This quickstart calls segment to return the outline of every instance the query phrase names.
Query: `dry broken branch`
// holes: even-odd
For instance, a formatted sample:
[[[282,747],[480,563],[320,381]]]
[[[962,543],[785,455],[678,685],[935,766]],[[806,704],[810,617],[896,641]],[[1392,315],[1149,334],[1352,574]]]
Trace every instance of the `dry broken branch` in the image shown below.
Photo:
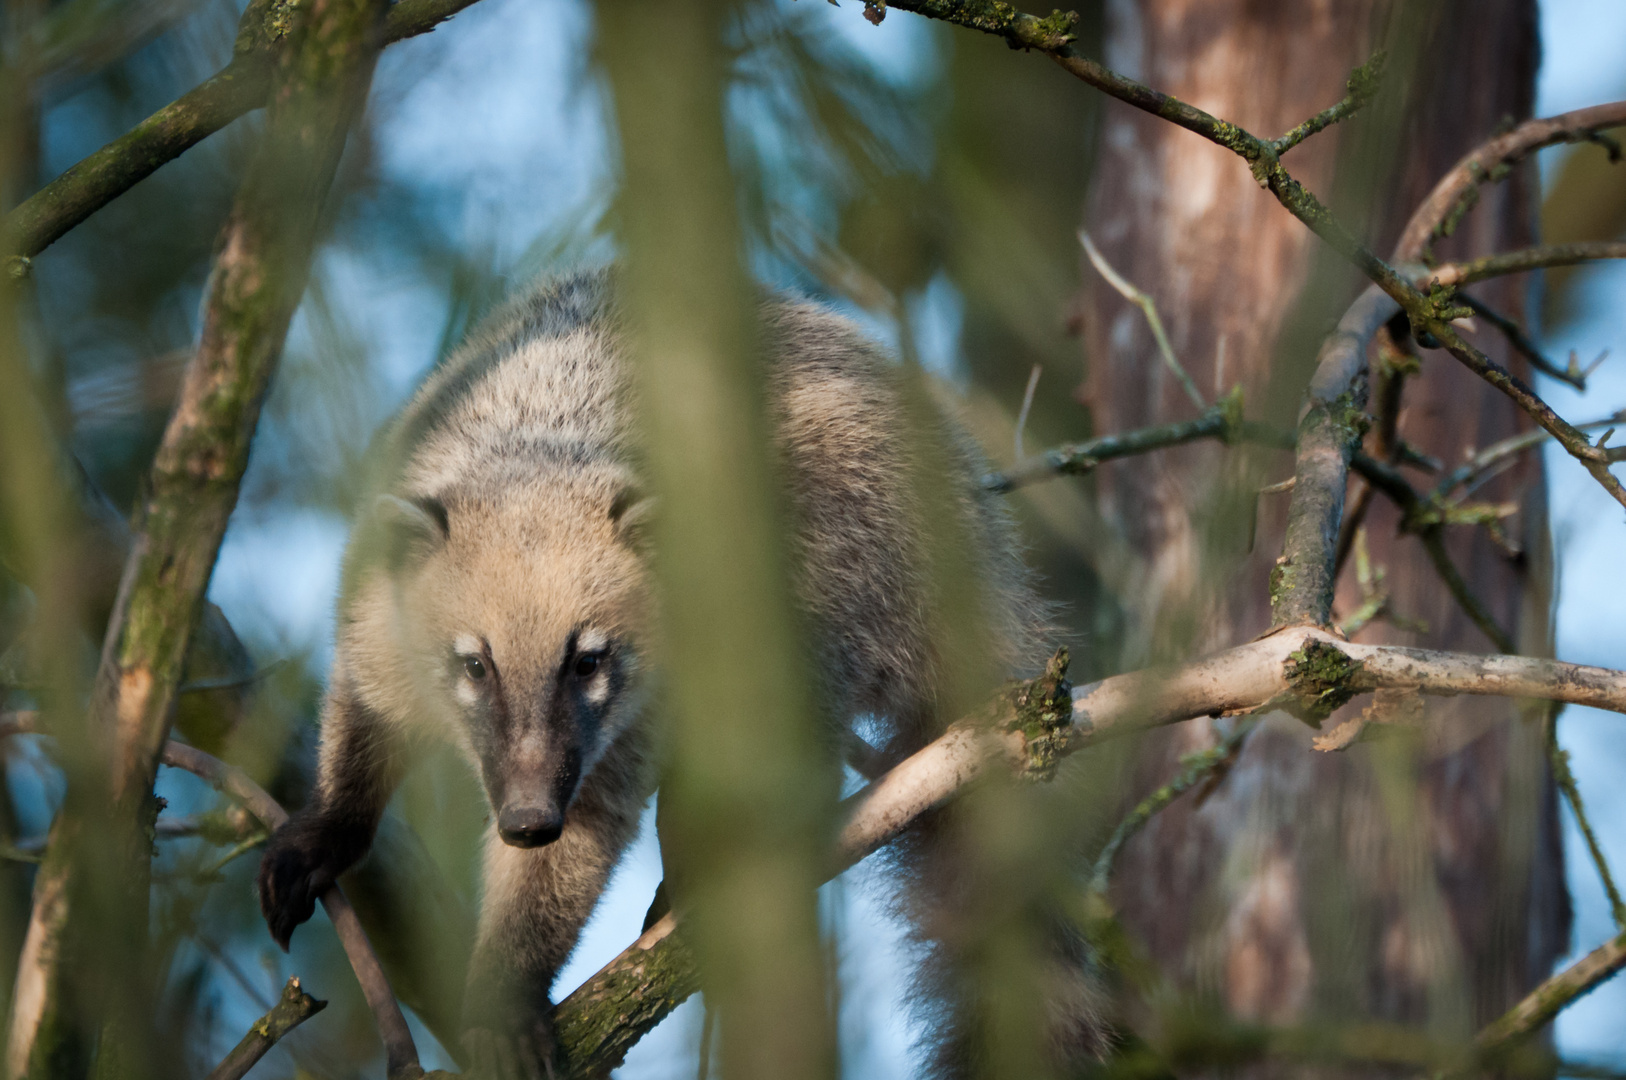
[[[289,979],[277,1004],[253,1024],[240,1042],[208,1075],[207,1080],[239,1080],[285,1035],[305,1020],[325,1008],[327,1003],[316,999],[305,992],[297,976]]]

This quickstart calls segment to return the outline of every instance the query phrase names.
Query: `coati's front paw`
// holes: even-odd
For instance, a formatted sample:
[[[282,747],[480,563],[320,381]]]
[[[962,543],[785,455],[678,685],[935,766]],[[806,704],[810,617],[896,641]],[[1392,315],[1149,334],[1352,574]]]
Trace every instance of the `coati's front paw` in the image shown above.
[[[299,815],[287,821],[270,839],[263,855],[257,879],[260,906],[273,939],[286,951],[295,928],[313,915],[316,902],[365,851],[370,841],[370,830],[357,824],[318,815]]]
[[[554,1043],[550,1024],[544,1015],[528,1019],[510,1018],[500,1021],[479,1021],[465,1028],[462,1040],[468,1055],[471,1074],[481,1080],[551,1080],[554,1076]]]

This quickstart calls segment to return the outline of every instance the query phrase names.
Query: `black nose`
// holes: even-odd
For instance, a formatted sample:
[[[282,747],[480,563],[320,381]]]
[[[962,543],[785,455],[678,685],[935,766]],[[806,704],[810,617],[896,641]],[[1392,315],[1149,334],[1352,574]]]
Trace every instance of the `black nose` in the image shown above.
[[[509,845],[522,848],[532,848],[547,845],[558,839],[561,834],[564,822],[563,814],[559,810],[549,807],[521,807],[503,809],[498,816],[498,831],[502,840]]]

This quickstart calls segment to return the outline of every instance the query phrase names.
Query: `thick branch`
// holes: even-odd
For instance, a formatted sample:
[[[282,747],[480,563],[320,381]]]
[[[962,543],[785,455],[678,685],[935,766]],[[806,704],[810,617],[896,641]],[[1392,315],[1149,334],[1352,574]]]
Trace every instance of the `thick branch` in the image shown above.
[[[18,206],[6,218],[4,229],[12,253],[32,258],[145,177],[241,116],[266,104],[271,90],[274,57],[258,27],[247,27],[259,47],[241,48],[220,72],[139,123],[134,129],[73,165]],[[384,22],[385,42],[392,43],[433,30],[437,25],[472,4],[476,0],[401,0],[391,6]],[[269,4],[252,4],[244,18],[267,18]]]
[[[305,993],[297,976],[289,979],[277,1004],[252,1025],[241,1041],[208,1075],[207,1080],[239,1080],[285,1035],[301,1023],[326,1007],[327,1002],[316,999]]]
[[[1238,715],[1278,706],[1325,709],[1361,693],[1389,687],[1439,695],[1473,694],[1565,701],[1626,713],[1626,672],[1520,657],[1490,657],[1349,643],[1314,627],[1294,627],[1180,667],[1124,674],[1073,690],[1070,722],[1048,734],[1052,749],[1067,754],[1100,740],[1202,716]],[[563,1076],[594,1077],[618,1063],[622,1054],[693,990],[693,969],[671,941],[677,922],[667,915],[642,935],[635,944],[554,1009],[555,1028],[560,1046],[578,1048],[567,1061]],[[942,804],[996,763],[1027,769],[1031,749],[1022,730],[1006,731],[999,712],[993,725],[985,718],[963,722],[851,798],[830,871],[832,876],[900,836],[919,815]]]

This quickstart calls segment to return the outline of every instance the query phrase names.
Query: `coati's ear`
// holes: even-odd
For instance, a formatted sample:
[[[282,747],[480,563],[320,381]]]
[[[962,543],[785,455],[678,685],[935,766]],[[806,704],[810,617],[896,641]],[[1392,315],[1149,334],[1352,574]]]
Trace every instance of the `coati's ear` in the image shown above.
[[[392,571],[399,571],[420,561],[439,547],[449,538],[449,521],[446,508],[439,500],[427,497],[410,500],[387,494],[378,497],[374,506],[373,517],[385,562]]]
[[[619,491],[610,506],[609,517],[622,540],[640,551],[646,548],[648,540],[648,529],[654,518],[658,503],[656,497],[646,495],[641,488],[635,485],[628,485]]]

